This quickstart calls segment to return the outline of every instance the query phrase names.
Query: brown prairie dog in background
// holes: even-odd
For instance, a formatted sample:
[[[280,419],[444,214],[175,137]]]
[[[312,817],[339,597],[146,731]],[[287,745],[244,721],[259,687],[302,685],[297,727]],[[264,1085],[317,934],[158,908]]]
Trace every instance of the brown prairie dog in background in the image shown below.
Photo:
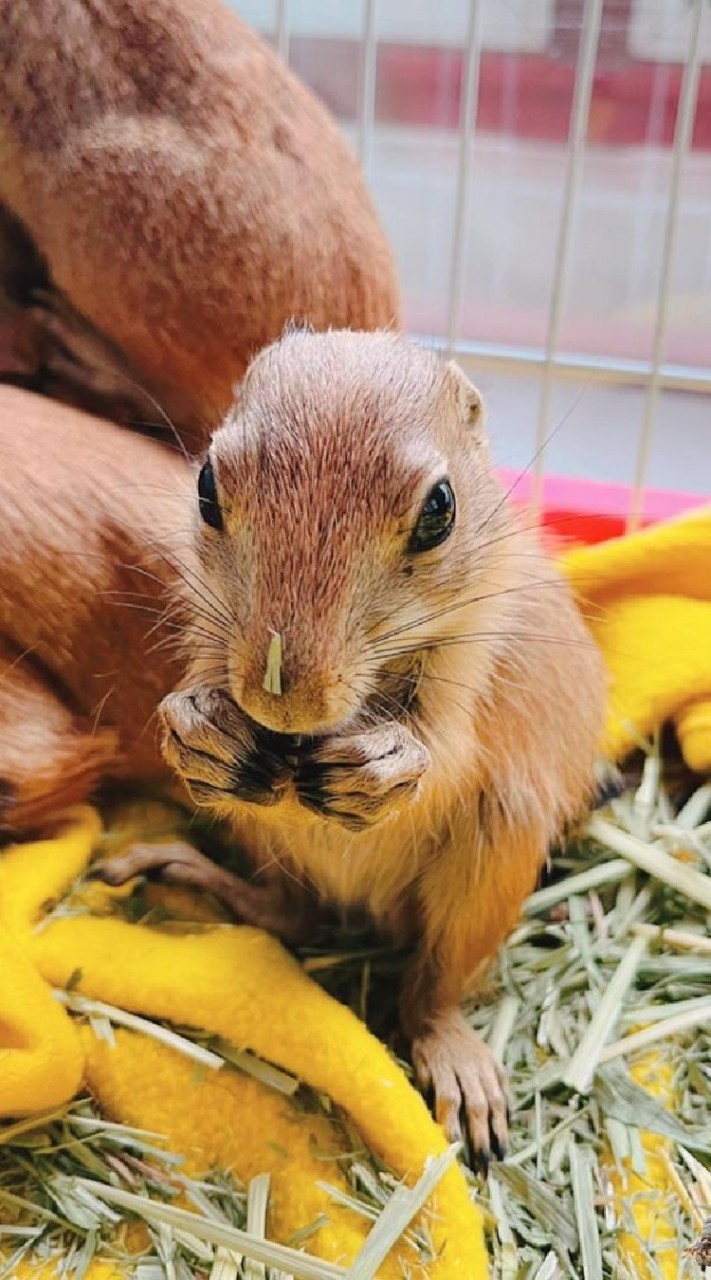
[[[111,562],[135,557],[148,537],[169,563],[171,540],[177,540],[191,619],[184,633],[187,675],[161,707],[165,754],[195,803],[226,819],[256,866],[276,868],[283,887],[300,884],[320,901],[364,905],[386,937],[415,948],[402,991],[401,1016],[421,1081],[434,1084],[438,1114],[453,1137],[459,1132],[461,1107],[475,1147],[483,1157],[502,1151],[506,1136],[505,1089],[488,1052],[459,1013],[459,1000],[513,926],[555,840],[589,801],[604,706],[604,671],[565,582],[510,510],[490,467],[479,396],[456,368],[390,334],[294,333],[259,355],[250,368],[237,404],[215,435],[196,487],[186,494],[187,465],[148,442],[111,428],[115,456],[99,465],[79,442],[92,420],[77,417],[69,446],[66,420],[54,452],[58,472],[47,481],[59,510],[51,528],[97,557],[98,581],[85,581],[82,562],[56,556],[40,568],[43,581],[65,578],[48,635],[42,596],[19,621],[8,591],[20,595],[37,534],[46,524],[26,447],[9,438],[10,460],[0,484],[26,504],[8,539],[18,566],[13,579],[2,562],[3,625],[18,653],[29,646],[87,717],[95,716],[114,753],[96,773],[160,777],[153,734],[144,728],[152,707],[176,679],[163,648],[145,656],[139,611],[106,608],[95,592],[112,581]],[[161,861],[154,851],[113,865],[114,879]],[[277,906],[256,917],[279,933],[294,917]],[[91,691],[97,671],[112,672],[113,692]],[[121,477],[113,489],[96,488],[109,469]],[[0,736],[0,777],[7,780],[5,731]],[[159,584],[140,578],[144,604]],[[167,849],[162,860],[175,866],[185,851]],[[71,522],[58,516],[64,502],[72,508]],[[70,499],[69,474],[82,483]]]
[[[146,638],[168,603],[166,592],[175,586],[190,530],[195,487],[190,468],[176,453],[135,433],[14,387],[0,386],[0,509],[3,513],[0,540],[0,830],[10,836],[30,831],[71,803],[85,799],[104,777],[126,775],[161,787],[169,778],[157,744],[155,712],[159,702],[179,679],[184,665],[168,644],[149,652],[154,642],[172,634],[172,623]]]
[[[262,41],[219,0],[0,0],[0,376],[113,416],[157,421],[156,399],[194,450],[202,446],[226,409],[251,356],[277,337],[291,318],[306,319],[315,327],[379,328],[398,323],[399,307],[392,257],[356,162],[328,112]]]

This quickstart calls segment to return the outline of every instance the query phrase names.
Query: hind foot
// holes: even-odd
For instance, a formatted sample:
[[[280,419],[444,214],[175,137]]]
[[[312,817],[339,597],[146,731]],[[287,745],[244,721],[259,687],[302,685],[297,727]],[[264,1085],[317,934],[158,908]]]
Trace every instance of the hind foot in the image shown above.
[[[167,884],[196,889],[210,894],[223,905],[240,921],[262,929],[291,944],[313,938],[314,924],[305,896],[299,892],[289,892],[280,878],[263,885],[250,884],[212,861],[193,847],[180,841],[161,844],[136,844],[127,851],[96,865],[92,870],[92,877],[113,886],[122,885],[137,876],[159,879]]]

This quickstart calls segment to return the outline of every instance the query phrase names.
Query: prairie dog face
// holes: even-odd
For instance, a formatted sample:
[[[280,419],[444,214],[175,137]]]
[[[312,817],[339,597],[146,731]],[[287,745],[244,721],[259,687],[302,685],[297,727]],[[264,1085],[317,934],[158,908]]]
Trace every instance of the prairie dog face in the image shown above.
[[[199,476],[196,511],[199,563],[207,610],[196,626],[195,645],[204,647],[206,667],[221,669],[225,689],[255,722],[285,734],[321,734],[367,715],[378,703],[387,714],[387,699],[402,705],[415,696],[421,665],[432,651],[476,630],[487,631],[487,570],[496,562],[509,518],[492,473],[484,438],[480,397],[457,368],[389,333],[333,332],[319,335],[297,330],[261,353],[250,367],[236,405],[215,436]],[[223,624],[209,623],[210,601],[218,602]]]

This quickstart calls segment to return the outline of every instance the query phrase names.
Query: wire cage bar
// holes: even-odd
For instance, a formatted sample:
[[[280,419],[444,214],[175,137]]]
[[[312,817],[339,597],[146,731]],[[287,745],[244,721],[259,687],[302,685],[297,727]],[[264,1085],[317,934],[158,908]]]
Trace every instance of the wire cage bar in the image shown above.
[[[700,77],[703,21],[709,5],[699,0],[693,8],[689,45],[680,94],[673,151],[672,174],[665,220],[661,264],[657,297],[651,365],[647,383],[643,422],[639,445],[629,521],[630,528],[637,528],[641,519],[645,482],[648,470],[651,445],[659,399],[661,364],[664,354],[671,296],[671,272],[676,241],[683,166],[689,151],[696,112]]]
[[[363,32],[362,37],[359,123],[359,154],[362,166],[367,176],[370,172],[373,140],[375,113],[376,72],[377,45],[376,40],[376,0],[363,0]]]
[[[449,283],[447,348],[449,357],[454,355],[459,335],[464,284],[464,267],[473,153],[473,141],[478,98],[481,49],[481,34],[480,25],[482,8],[480,0],[471,0],[469,11],[466,63],[461,99],[458,171],[451,267]]]
[[[560,424],[560,392],[567,385],[618,396],[629,528],[643,523],[648,487],[680,489],[676,431],[669,428],[671,409],[686,424],[681,434],[702,452],[693,490],[701,501],[711,487],[711,218],[704,215],[704,201],[711,203],[711,25],[708,0],[440,0],[436,6],[421,0],[229,0],[241,14],[273,39],[280,52],[328,103],[354,142],[403,269],[408,327],[412,335],[461,361],[469,373],[487,376],[494,387],[518,381],[529,389],[526,409],[532,500],[538,505],[556,450],[549,445]],[[478,215],[500,173],[507,181],[520,159],[521,170],[550,172],[535,324],[519,323],[530,301],[530,279],[514,279],[509,293],[514,323],[495,315],[491,333],[478,290],[479,267],[489,269],[495,256]],[[600,263],[580,259],[581,224],[590,232],[597,168],[612,166],[607,186],[629,206],[634,239],[622,264],[628,275],[630,342],[600,306],[587,326],[570,323],[578,289],[593,282]],[[492,144],[496,76],[528,93],[511,133]],[[610,476],[595,471],[595,433],[579,431],[575,450],[566,452],[566,474],[619,483],[623,463]],[[600,104],[606,78],[626,75],[631,92],[621,92],[614,113],[620,137],[613,146],[600,131],[610,104]],[[702,302],[700,323],[675,319],[700,301],[687,296],[690,271]],[[648,85],[647,118],[631,99],[634,85]],[[522,226],[530,212],[513,199],[505,215]],[[537,89],[558,115],[541,126]],[[403,191],[395,208],[392,170],[398,167]],[[430,217],[430,231],[418,230],[418,216]],[[481,166],[488,156],[494,179]]]
[[[276,9],[276,20],[274,37],[274,41],[278,54],[285,62],[289,62],[289,12],[288,8],[289,0],[277,0]]]
[[[540,508],[547,442],[550,426],[552,380],[555,372],[553,361],[559,345],[562,311],[568,274],[574,215],[587,134],[594,75],[602,20],[603,0],[586,0],[577,64],[567,148],[567,159],[555,261],[547,322],[544,361],[542,371],[534,460],[534,509]]]

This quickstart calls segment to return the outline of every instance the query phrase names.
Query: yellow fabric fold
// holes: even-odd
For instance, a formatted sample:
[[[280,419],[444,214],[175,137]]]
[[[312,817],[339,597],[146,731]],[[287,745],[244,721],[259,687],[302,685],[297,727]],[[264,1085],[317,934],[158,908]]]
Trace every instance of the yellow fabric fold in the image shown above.
[[[184,1154],[189,1169],[204,1170],[217,1161],[245,1181],[260,1172],[271,1172],[274,1182],[270,1230],[282,1241],[324,1211],[332,1222],[309,1243],[316,1255],[349,1264],[363,1244],[368,1226],[352,1211],[337,1208],[317,1185],[319,1179],[346,1186],[336,1164],[322,1165],[312,1148],[337,1150],[339,1129],[325,1118],[298,1112],[281,1096],[237,1072],[203,1070],[196,1079],[195,1065],[176,1051],[139,1034],[119,1030],[113,1048],[77,1026],[51,996],[51,986],[66,987],[72,977],[82,994],[139,1014],[213,1032],[289,1070],[341,1107],[368,1147],[399,1176],[413,1183],[429,1158],[445,1150],[446,1141],[421,1098],[384,1047],[349,1010],[323,992],[274,938],[245,926],[220,925],[177,935],[110,917],[64,915],[42,920],[44,911],[86,867],[101,829],[94,811],[77,810],[67,830],[55,840],[11,848],[0,859],[0,946],[18,980],[0,989],[0,1115],[12,1116],[71,1099],[84,1081],[109,1117],[163,1134],[169,1147]],[[475,1280],[488,1274],[481,1215],[471,1202],[462,1169],[452,1167],[432,1196],[430,1230],[439,1255],[428,1270],[438,1280]],[[403,1241],[379,1270],[384,1280],[396,1280],[415,1259]],[[92,1280],[103,1280],[110,1272],[98,1261],[88,1272]]]
[[[40,977],[29,950],[28,926],[45,902],[49,903],[86,865],[102,825],[92,810],[80,811],[64,833],[51,840],[20,847],[0,858],[0,1107],[0,1115],[19,1115],[57,1105],[72,1097],[82,1081],[83,1058],[75,1026]]]
[[[711,771],[711,508],[704,507],[683,517],[609,542],[567,551],[561,561],[576,592],[591,631],[603,653],[610,678],[610,704],[603,749],[617,761],[666,722],[674,723],[686,763],[697,772]]]

